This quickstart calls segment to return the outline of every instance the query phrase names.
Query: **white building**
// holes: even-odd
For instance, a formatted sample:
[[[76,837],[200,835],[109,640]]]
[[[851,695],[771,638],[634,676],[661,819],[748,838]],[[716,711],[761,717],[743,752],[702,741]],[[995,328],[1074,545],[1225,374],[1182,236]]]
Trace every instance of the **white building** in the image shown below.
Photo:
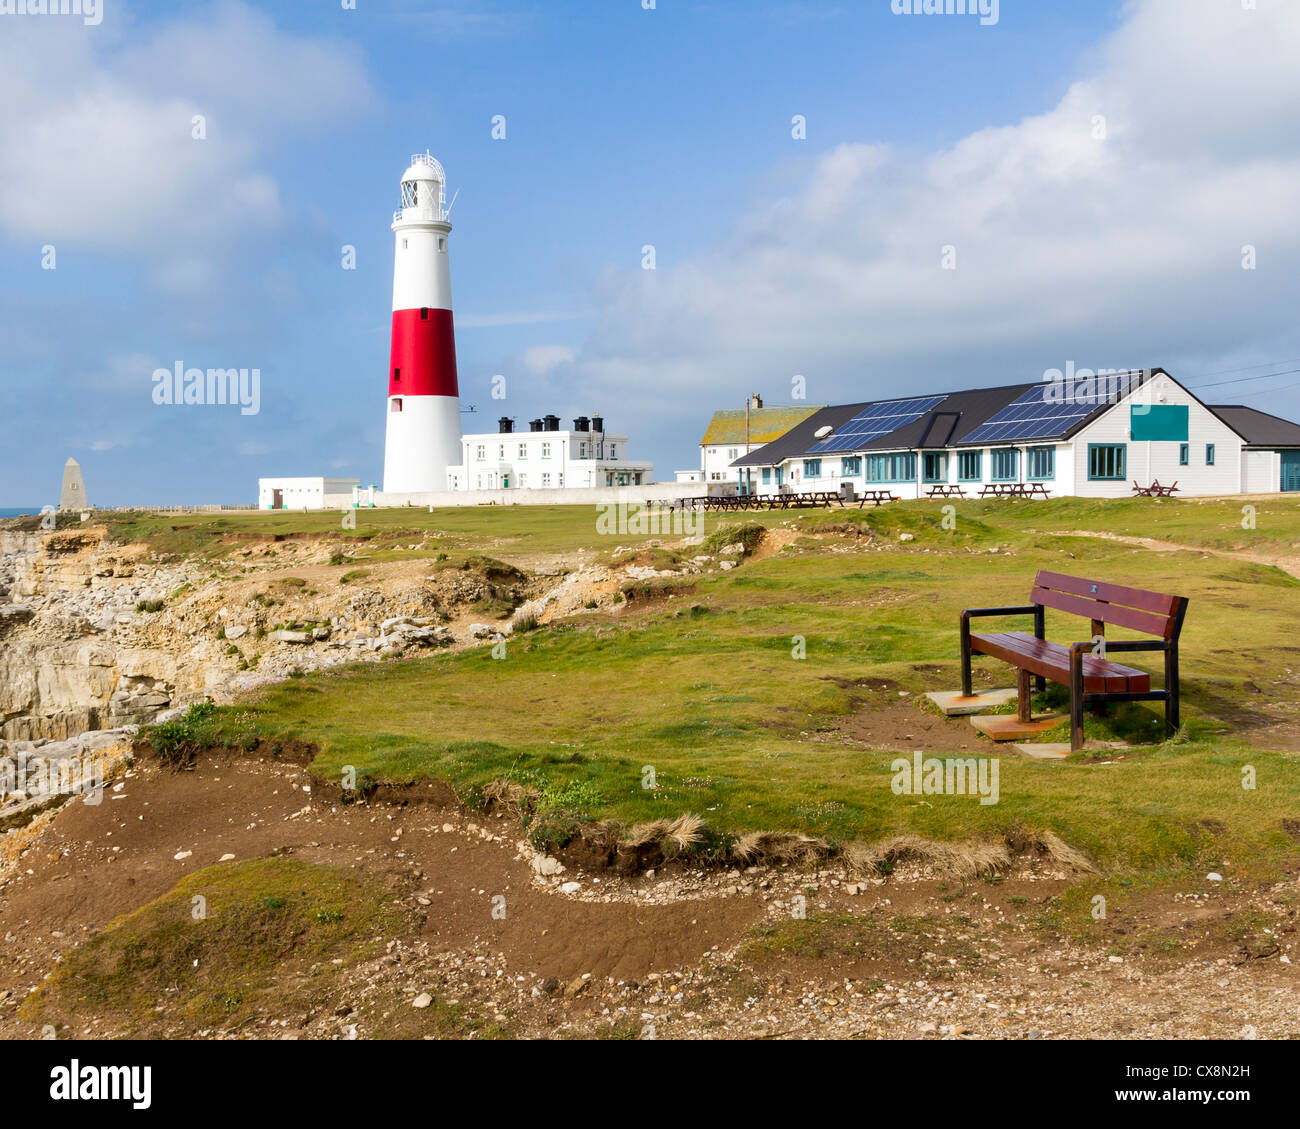
[[[560,430],[557,416],[550,415],[530,421],[528,432],[516,432],[511,418],[501,418],[498,432],[464,435],[461,440],[462,465],[447,468],[447,488],[452,491],[553,490],[645,485],[653,482],[653,463],[628,459],[628,435],[605,432],[602,417],[577,417],[571,430]]]
[[[760,450],[734,460],[730,474],[743,493],[835,491],[846,481],[856,490],[885,489],[902,498],[925,497],[938,486],[956,487],[974,497],[993,483],[1041,484],[1050,496],[1132,497],[1134,484],[1178,485],[1178,496],[1204,496],[1300,490],[1300,425],[1242,407],[1208,407],[1163,369],[1097,375],[1089,379],[1035,383],[823,408]]]
[[[782,436],[820,409],[819,405],[763,407],[761,396],[751,396],[748,408],[719,410],[715,412],[699,444],[701,478],[683,479],[684,472],[678,472],[678,481],[735,482],[735,472],[731,468],[735,461]]]
[[[360,480],[356,478],[312,477],[282,477],[278,478],[259,478],[258,507],[263,510],[296,509],[318,510],[328,507],[342,507],[352,505],[355,488],[359,486]]]

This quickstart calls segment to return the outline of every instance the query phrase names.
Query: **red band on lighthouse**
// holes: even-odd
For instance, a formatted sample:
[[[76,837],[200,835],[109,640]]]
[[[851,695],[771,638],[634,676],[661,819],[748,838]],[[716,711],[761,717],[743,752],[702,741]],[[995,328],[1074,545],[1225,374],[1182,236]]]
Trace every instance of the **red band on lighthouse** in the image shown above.
[[[394,311],[392,321],[389,396],[459,396],[452,310],[425,308]]]

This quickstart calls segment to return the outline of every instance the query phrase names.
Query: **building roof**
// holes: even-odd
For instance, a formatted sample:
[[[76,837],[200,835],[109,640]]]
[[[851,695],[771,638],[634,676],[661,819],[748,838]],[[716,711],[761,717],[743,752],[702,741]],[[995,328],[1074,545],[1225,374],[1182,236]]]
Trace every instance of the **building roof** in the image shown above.
[[[1279,447],[1300,447],[1300,425],[1246,406],[1238,405],[1210,406],[1210,410],[1221,420],[1240,435],[1248,446]]]
[[[732,462],[730,466],[774,466],[788,458],[801,455],[817,442],[816,433],[824,427],[839,428],[868,404],[855,404],[813,409],[811,414],[784,434],[757,450]]]
[[[762,450],[731,462],[732,466],[774,465],[787,458],[873,451],[942,449],[963,445],[1007,444],[1068,439],[1156,375],[1169,375],[1161,368],[1100,374],[1095,382],[1084,380],[1055,385],[1039,382],[904,397],[821,409]],[[829,424],[833,431],[818,438],[817,432]],[[1278,421],[1300,434],[1300,427]]]
[[[768,443],[778,438],[819,410],[821,406],[775,406],[749,410],[750,423],[749,440],[751,445]],[[716,411],[700,443],[701,447],[745,442],[745,409],[728,409]]]

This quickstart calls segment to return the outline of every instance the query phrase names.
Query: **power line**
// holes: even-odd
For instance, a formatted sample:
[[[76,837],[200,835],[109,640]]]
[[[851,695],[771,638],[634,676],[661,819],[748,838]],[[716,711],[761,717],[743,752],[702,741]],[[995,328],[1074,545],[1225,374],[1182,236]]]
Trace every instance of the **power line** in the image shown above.
[[[1300,373],[1300,368],[1296,368],[1277,372],[1260,374],[1252,377],[1244,377],[1231,380],[1197,384],[1189,383],[1189,387],[1198,388],[1207,388],[1238,384],[1263,379]]]

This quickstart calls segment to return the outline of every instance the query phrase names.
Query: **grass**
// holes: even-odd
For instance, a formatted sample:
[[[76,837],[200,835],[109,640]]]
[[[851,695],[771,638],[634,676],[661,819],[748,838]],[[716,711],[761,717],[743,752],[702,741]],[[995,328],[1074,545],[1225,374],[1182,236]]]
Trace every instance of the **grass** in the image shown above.
[[[23,1003],[22,1016],[34,1023],[68,1026],[89,1011],[137,1036],[160,1036],[178,1027],[234,1030],[259,1017],[297,1015],[341,1002],[335,996],[341,971],[382,953],[385,938],[406,927],[402,915],[390,906],[391,894],[374,882],[339,868],[309,865],[280,856],[245,862],[215,865],[190,874],[165,895],[114,921],[91,940],[69,952],[50,977]]]
[[[1240,730],[1285,714],[1296,695],[1300,583],[1275,568],[1193,552],[1159,553],[1060,532],[1098,527],[1151,534],[1155,513],[1187,541],[1234,543],[1234,503],[1140,501],[960,502],[956,530],[943,529],[941,505],[926,502],[806,515],[752,514],[753,520],[819,529],[858,526],[889,550],[875,553],[852,537],[816,542],[722,574],[691,576],[691,599],[708,614],[682,616],[685,600],[670,589],[660,600],[632,601],[625,616],[513,637],[500,660],[488,649],[321,673],[268,688],[239,709],[220,710],[215,732],[308,742],[320,750],[312,770],[334,780],[349,766],[376,782],[440,778],[470,798],[498,777],[536,785],[563,799],[549,809],[562,828],[598,818],[631,824],[696,812],[720,836],[755,830],[797,830],[839,843],[909,832],[936,840],[999,839],[1014,827],[1049,829],[1112,872],[1180,873],[1218,856],[1268,873],[1297,849],[1281,824],[1300,815],[1300,756],[1249,742]],[[853,734],[856,719],[924,692],[958,685],[956,616],[965,606],[1024,603],[1036,568],[1099,576],[1192,597],[1182,645],[1185,733],[1165,743],[1156,710],[1140,704],[1089,721],[1089,735],[1148,740],[1105,765],[1082,755],[1056,765],[1003,757],[999,804],[984,806],[962,797],[894,795],[890,761],[912,744],[872,750]],[[586,507],[426,514],[444,530],[454,518],[505,562],[512,543],[535,552],[526,531],[538,531],[543,543],[603,549]],[[1296,504],[1271,499],[1258,503],[1257,534],[1272,546],[1300,540]],[[1070,642],[1088,625],[1049,611],[1048,638]],[[1008,685],[1007,668],[981,659],[986,685]],[[1261,786],[1249,793],[1240,784],[1244,765],[1254,766]],[[1200,828],[1211,817],[1223,827],[1211,835]]]

